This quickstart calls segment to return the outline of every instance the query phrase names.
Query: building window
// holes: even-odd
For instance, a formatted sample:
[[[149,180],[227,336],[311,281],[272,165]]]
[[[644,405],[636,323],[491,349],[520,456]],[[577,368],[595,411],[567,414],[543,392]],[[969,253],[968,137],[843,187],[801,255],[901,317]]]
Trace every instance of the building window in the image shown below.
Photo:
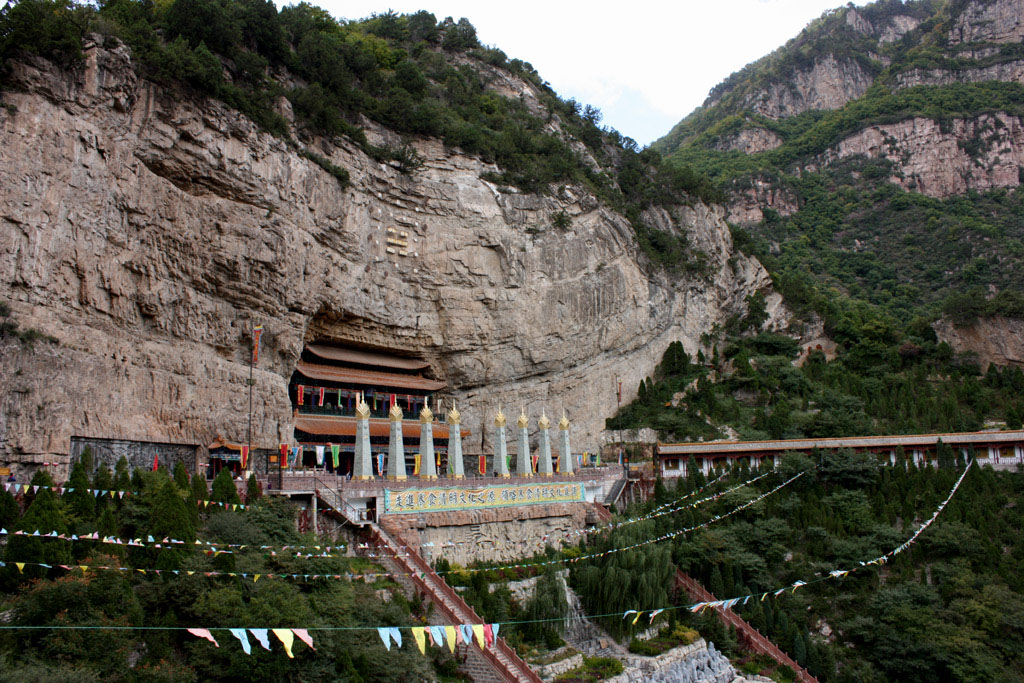
[[[679,459],[669,459],[665,461],[665,470],[679,470]]]

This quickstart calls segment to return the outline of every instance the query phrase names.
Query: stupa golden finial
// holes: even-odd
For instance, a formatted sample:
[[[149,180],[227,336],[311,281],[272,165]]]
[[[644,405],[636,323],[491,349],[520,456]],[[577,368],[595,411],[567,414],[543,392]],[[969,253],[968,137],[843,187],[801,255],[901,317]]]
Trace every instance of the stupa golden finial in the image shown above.
[[[459,425],[461,420],[461,415],[457,409],[454,400],[452,406],[447,415],[447,420],[450,425]]]
[[[390,421],[395,422],[399,422],[403,420],[403,413],[401,408],[397,402],[393,403],[389,412],[389,417]]]
[[[538,421],[538,427],[545,430],[550,428],[550,421],[547,417],[543,409],[542,410],[542,415]]]
[[[517,421],[517,427],[521,429],[528,427],[528,418],[525,412],[525,408],[521,408],[521,413]]]
[[[564,410],[563,409],[563,414],[558,424],[559,429],[563,431],[570,429],[570,423],[568,419]]]
[[[363,393],[360,392],[357,399],[357,403],[355,415],[356,415],[357,419],[368,419],[370,416],[370,409],[368,405],[365,401]]]
[[[425,404],[419,415],[420,423],[429,423],[433,422],[434,416],[428,405],[425,402]]]
[[[506,418],[499,403],[499,408],[497,414],[496,414],[494,423],[496,427],[505,427],[507,422]]]

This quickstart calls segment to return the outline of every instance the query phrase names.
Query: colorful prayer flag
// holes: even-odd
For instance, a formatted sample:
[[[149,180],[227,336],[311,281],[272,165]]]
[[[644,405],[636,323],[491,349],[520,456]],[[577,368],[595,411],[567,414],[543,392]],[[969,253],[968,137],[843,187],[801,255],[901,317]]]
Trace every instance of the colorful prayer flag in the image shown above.
[[[332,456],[333,465],[336,470],[339,466],[339,460],[340,444],[329,444]]]
[[[304,385],[297,385],[297,405],[301,406],[304,405],[304,391],[305,389]]]
[[[486,474],[486,455],[479,455],[479,463],[478,467],[480,476]]]
[[[213,643],[215,647],[219,647],[219,645],[208,629],[194,628],[188,628],[187,631],[192,634],[198,637],[206,639]]]
[[[417,646],[421,654],[425,654],[425,638],[424,627],[412,627],[411,631]]]
[[[246,469],[247,467],[249,452],[249,445],[244,445],[240,447],[241,452],[240,457],[241,465],[242,469]]]
[[[260,341],[263,329],[262,325],[258,325],[253,328],[253,333],[252,364],[254,366],[258,364]]]
[[[276,637],[280,640],[284,647],[287,655],[290,658],[294,658],[292,651],[292,647],[294,640],[293,632],[290,629],[276,628],[271,630]]]
[[[320,387],[318,393],[318,406],[321,407],[324,405],[324,399],[325,391],[324,387]]]

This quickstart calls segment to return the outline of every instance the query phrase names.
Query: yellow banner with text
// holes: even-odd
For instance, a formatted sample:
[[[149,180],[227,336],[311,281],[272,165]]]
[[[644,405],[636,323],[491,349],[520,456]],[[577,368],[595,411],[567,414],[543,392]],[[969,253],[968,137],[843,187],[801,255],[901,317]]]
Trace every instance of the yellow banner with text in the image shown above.
[[[534,504],[580,502],[585,500],[583,483],[539,483],[519,485],[502,485],[473,488],[468,487],[385,490],[384,513],[389,514],[439,512]]]

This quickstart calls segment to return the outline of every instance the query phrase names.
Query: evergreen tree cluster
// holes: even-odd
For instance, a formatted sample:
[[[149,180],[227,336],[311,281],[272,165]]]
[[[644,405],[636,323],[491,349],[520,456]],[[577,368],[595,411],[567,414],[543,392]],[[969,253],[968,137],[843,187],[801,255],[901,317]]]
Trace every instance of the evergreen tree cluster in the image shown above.
[[[928,681],[1019,680],[1024,664],[1024,544],[1019,533],[1024,482],[1021,474],[974,467],[937,521],[911,547],[883,565],[860,568],[860,563],[892,550],[908,538],[948,494],[964,465],[943,455],[938,467],[882,466],[873,455],[815,453],[812,458],[794,454],[784,456],[781,475],[817,464],[815,471],[749,509],[686,536],[573,565],[573,585],[590,614],[688,604],[686,594],[673,592],[670,574],[677,567],[696,578],[720,599],[754,594],[755,598],[733,608],[821,681]],[[736,505],[724,498],[712,504],[625,527],[595,541],[589,550],[617,547],[706,521]],[[733,635],[711,615],[698,616],[676,609],[672,619],[693,627],[728,654],[746,660]],[[615,570],[622,563],[641,576],[648,566],[620,556],[667,553],[660,561],[670,568],[657,581],[669,593],[650,600],[640,597],[653,588]],[[627,510],[626,516],[635,517],[704,485],[700,472],[691,472],[689,477],[660,488],[654,500]],[[843,579],[813,582],[833,569],[858,569]],[[774,591],[799,579],[810,585],[775,596]],[[762,491],[774,486],[775,475],[753,486]],[[609,621],[608,628],[627,631],[620,617]],[[644,530],[616,539],[614,534],[644,526]],[[739,471],[735,477],[744,479],[754,473]],[[626,591],[632,599],[624,600],[615,595]]]
[[[88,450],[74,466],[63,496],[48,488],[16,497],[0,491],[2,526],[12,531],[113,535],[120,538],[173,538],[186,544],[165,549],[131,547],[21,535],[10,535],[2,551],[0,612],[5,615],[5,626],[108,626],[116,628],[88,630],[4,629],[0,634],[0,680],[210,680],[419,681],[454,672],[454,660],[441,651],[431,660],[420,655],[412,642],[385,652],[375,630],[314,631],[315,653],[297,642],[292,660],[279,647],[269,652],[254,644],[250,657],[222,631],[219,649],[180,630],[148,630],[144,627],[350,627],[412,624],[415,616],[397,584],[385,578],[372,583],[337,580],[251,580],[254,574],[380,572],[385,569],[360,559],[294,557],[285,552],[259,551],[258,545],[312,545],[319,542],[313,536],[296,533],[294,506],[280,498],[251,499],[243,512],[199,507],[195,501],[210,497],[204,480],[176,466],[173,477],[165,471],[129,471],[123,457],[112,474],[105,465],[94,470]],[[198,538],[217,543],[243,544],[256,547],[215,555],[190,544]],[[233,480],[214,481],[213,500],[238,501]],[[133,490],[134,494],[121,499],[82,493],[88,488]],[[161,574],[91,569],[83,572],[78,565],[163,570]],[[246,572],[248,579],[203,575],[207,571]],[[41,469],[30,484],[52,487],[50,475]],[[384,589],[396,595],[391,602],[381,601],[375,591]],[[27,564],[19,572],[16,562],[47,563],[50,569]]]
[[[971,355],[956,355],[947,344],[937,342],[933,329],[919,321],[903,327],[871,306],[858,306],[847,300],[836,307],[836,318],[826,323],[838,345],[835,358],[829,361],[820,350],[801,351],[794,338],[769,332],[738,332],[727,338],[720,355],[717,345],[709,362],[701,355],[694,364],[675,360],[682,350],[670,346],[653,377],[641,382],[636,399],[605,422],[608,429],[655,428],[664,441],[721,438],[720,426],[731,426],[745,439],[813,438],[881,434],[938,433],[979,430],[989,422],[1003,423],[1009,428],[1019,428],[1024,415],[1024,370],[991,365],[983,372]],[[743,329],[741,321],[733,329]]]

